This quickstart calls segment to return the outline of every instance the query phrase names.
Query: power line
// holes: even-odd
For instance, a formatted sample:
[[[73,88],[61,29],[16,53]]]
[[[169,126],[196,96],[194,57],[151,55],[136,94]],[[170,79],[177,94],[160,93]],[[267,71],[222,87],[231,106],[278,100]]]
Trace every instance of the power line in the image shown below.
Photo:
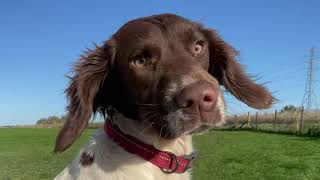
[[[316,69],[317,63],[316,54],[316,50],[313,46],[310,50],[310,53],[309,58],[307,61],[307,67],[306,82],[304,94],[302,102],[302,106],[304,106],[306,110],[307,111],[311,111],[312,109],[317,110],[318,108],[317,97],[314,87],[315,89],[316,77]]]

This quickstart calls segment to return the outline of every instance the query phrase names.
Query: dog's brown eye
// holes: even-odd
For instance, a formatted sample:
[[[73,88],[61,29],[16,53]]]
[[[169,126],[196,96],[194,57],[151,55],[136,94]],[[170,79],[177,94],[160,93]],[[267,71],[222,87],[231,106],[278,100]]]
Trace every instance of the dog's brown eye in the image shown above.
[[[139,57],[135,58],[133,62],[135,66],[140,67],[142,67],[146,65],[147,63],[147,62],[146,58],[141,56],[142,57]]]
[[[196,56],[197,55],[201,53],[202,53],[203,49],[203,42],[201,41],[199,41],[194,45],[193,52]]]

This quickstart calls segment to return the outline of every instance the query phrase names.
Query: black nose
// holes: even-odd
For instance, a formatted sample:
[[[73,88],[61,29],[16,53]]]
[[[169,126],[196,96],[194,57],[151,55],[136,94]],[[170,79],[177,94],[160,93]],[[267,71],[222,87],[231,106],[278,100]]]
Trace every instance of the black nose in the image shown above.
[[[188,86],[181,91],[175,98],[176,103],[178,107],[179,108],[183,108],[193,110],[208,111],[212,111],[216,104],[217,100],[217,93],[211,84],[207,82],[199,82]]]

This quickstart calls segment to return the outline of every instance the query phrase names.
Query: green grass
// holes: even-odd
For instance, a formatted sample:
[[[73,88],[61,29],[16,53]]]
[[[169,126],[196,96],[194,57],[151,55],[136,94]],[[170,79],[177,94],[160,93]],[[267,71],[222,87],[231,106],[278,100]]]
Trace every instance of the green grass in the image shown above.
[[[309,138],[284,135],[260,133],[241,131],[220,131],[212,134],[208,134],[200,136],[194,138],[196,147],[201,150],[201,156],[195,172],[195,178],[203,180],[208,179],[320,179],[320,146],[319,139],[315,139]]]
[[[87,130],[80,140],[63,154],[54,154],[53,151],[54,144],[58,129],[20,128],[0,128],[0,180],[22,179],[24,180],[51,179],[60,171],[65,167],[67,163],[71,161],[81,146],[87,139],[94,130]]]
[[[200,150],[200,154],[193,172],[193,179],[200,180],[227,179],[315,179],[320,179],[320,144],[319,139],[275,134],[271,134],[242,131],[217,131],[203,135],[194,137],[195,147]],[[81,146],[87,139],[94,130],[87,130],[80,140],[68,150],[65,153],[57,155],[52,153],[53,146],[55,137],[57,133],[58,129],[6,129],[0,129],[0,180],[5,179],[51,179],[67,165],[73,158]]]

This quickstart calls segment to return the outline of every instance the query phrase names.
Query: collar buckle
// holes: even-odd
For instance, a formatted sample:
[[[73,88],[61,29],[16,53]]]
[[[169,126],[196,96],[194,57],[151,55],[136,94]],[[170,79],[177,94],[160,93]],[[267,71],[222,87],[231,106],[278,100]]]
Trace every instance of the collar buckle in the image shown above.
[[[183,157],[188,160],[189,160],[189,162],[185,170],[186,171],[192,168],[194,164],[195,159],[198,157],[199,151],[193,151],[192,153],[188,155],[184,155]]]
[[[171,159],[171,162],[169,167],[173,167],[171,166],[174,165],[174,167],[172,170],[171,168],[167,169],[163,168],[160,168],[162,171],[163,172],[166,174],[170,174],[175,173],[179,166],[179,162],[177,156],[171,152],[166,151],[166,153],[170,155]]]

